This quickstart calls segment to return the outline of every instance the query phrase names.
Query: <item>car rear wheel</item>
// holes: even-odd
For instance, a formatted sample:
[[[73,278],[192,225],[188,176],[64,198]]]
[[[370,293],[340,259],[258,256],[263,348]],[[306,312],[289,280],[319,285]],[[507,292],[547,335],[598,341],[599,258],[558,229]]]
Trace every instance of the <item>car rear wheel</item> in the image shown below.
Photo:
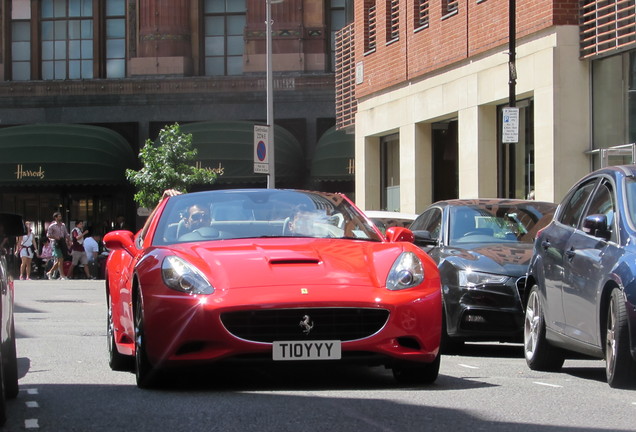
[[[115,337],[111,297],[107,299],[108,306],[107,329],[107,339],[109,358],[109,365],[112,370],[117,371],[128,371],[132,370],[132,362],[130,357],[120,354],[117,349],[115,341]]]
[[[561,369],[565,359],[563,352],[559,349],[550,345],[545,336],[546,332],[545,323],[539,292],[538,286],[534,285],[529,294],[526,308],[524,324],[524,353],[527,364],[532,370],[547,371],[557,371]]]
[[[137,386],[141,388],[151,388],[156,386],[158,382],[158,371],[150,362],[147,357],[145,343],[143,309],[142,299],[140,291],[138,290],[135,307],[135,313],[134,317],[135,325],[135,369]]]
[[[629,332],[628,328],[626,306],[621,291],[617,288],[612,291],[607,316],[605,354],[606,360],[606,373],[608,384],[614,388],[633,388],[636,384],[636,364],[631,356],[629,342]]]
[[[405,384],[431,384],[437,379],[439,372],[441,355],[439,353],[435,360],[431,363],[420,363],[408,362],[396,364],[392,368],[392,372],[395,379],[398,383]]]

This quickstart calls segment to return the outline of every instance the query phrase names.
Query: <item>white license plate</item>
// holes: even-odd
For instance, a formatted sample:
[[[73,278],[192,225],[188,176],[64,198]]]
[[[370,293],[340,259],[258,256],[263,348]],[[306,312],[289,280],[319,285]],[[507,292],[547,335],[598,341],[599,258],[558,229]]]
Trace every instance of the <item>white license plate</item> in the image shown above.
[[[273,360],[277,361],[300,360],[334,360],[341,359],[341,341],[337,340],[324,340],[319,341],[273,341]]]

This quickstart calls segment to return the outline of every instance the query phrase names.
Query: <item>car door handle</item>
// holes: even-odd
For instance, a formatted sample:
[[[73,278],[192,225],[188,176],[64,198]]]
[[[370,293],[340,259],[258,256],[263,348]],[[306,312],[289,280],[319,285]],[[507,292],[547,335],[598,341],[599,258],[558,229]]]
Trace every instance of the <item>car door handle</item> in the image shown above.
[[[568,259],[572,260],[576,253],[574,249],[575,248],[568,249],[570,250],[565,251],[565,255],[569,258]]]

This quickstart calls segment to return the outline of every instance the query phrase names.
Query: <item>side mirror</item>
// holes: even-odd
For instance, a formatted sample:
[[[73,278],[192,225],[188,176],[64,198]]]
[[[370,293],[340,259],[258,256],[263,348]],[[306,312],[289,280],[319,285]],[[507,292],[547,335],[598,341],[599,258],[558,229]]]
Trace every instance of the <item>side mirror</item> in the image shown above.
[[[429,231],[425,230],[417,230],[413,232],[415,239],[414,243],[417,245],[428,246],[438,246],[438,240],[433,238],[432,237]]]
[[[106,247],[111,250],[123,250],[130,254],[133,257],[137,255],[138,251],[135,246],[134,235],[132,232],[124,230],[119,230],[110,232],[105,235],[103,240]]]
[[[609,240],[611,237],[611,232],[609,229],[606,215],[602,214],[593,214],[595,215],[590,215],[585,218],[582,225],[582,230],[586,233],[595,237],[602,238],[605,240]]]
[[[414,243],[414,237],[413,232],[406,228],[400,227],[391,227],[387,229],[386,234],[387,241],[392,242],[407,242]]]

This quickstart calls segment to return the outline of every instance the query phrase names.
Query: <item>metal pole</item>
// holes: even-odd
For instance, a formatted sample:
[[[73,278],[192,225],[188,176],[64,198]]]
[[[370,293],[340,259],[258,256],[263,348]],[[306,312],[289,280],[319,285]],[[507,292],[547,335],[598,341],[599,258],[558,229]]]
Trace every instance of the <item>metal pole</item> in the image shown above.
[[[516,107],[516,79],[517,78],[516,65],[516,0],[509,0],[509,107]],[[513,143],[507,146],[509,157],[509,165],[508,169],[509,179],[509,183],[508,198],[516,198],[516,145]]]
[[[516,107],[516,80],[517,76],[516,67],[516,18],[515,14],[516,10],[516,0],[509,0],[509,107]]]
[[[267,86],[266,90],[267,94],[267,125],[269,126],[268,143],[268,147],[269,154],[268,158],[269,162],[268,188],[272,189],[275,188],[275,150],[274,129],[273,106],[273,83],[272,60],[272,27],[271,6],[272,0],[266,0],[266,76]]]

